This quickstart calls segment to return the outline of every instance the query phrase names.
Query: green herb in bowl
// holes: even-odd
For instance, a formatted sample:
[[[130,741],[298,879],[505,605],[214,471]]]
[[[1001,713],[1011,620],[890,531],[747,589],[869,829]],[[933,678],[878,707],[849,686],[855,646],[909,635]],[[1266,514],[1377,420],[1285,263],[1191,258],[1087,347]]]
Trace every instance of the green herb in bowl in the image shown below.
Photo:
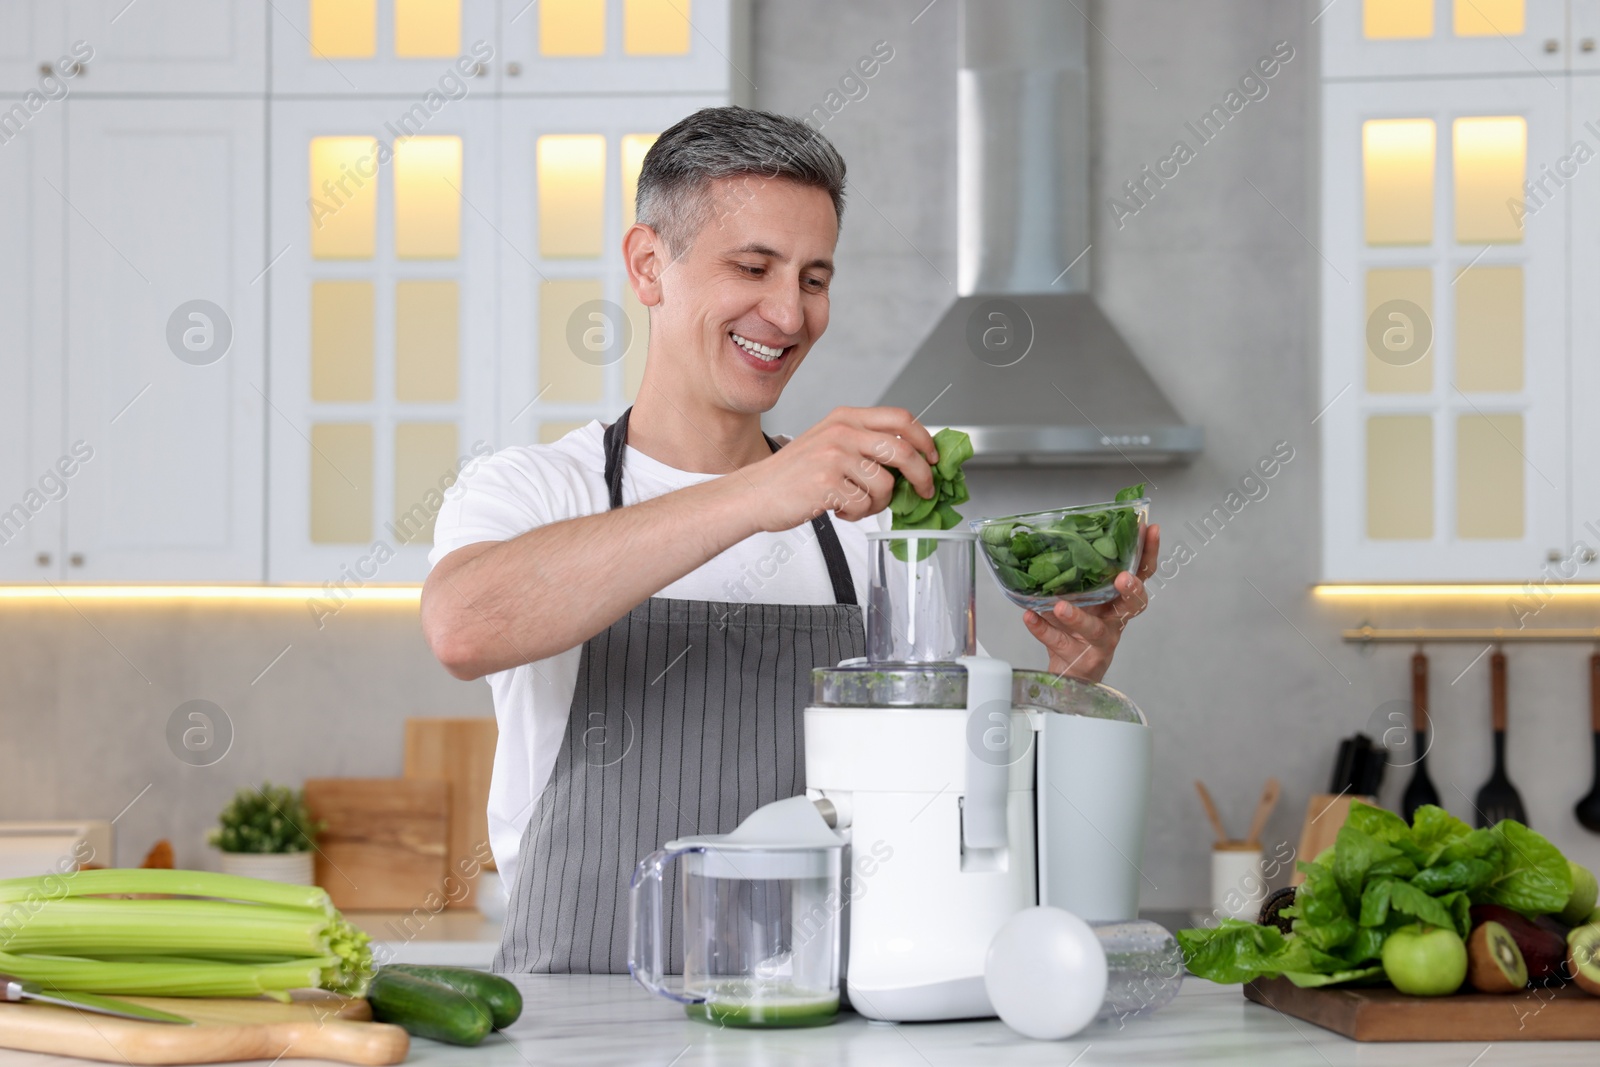
[[[1111,502],[976,521],[969,524],[979,534],[984,556],[1004,594],[1017,605],[1047,611],[1058,599],[1084,605],[1108,602],[1117,595],[1113,582],[1118,573],[1137,570],[1150,503],[1144,496],[1144,482],[1121,490]]]

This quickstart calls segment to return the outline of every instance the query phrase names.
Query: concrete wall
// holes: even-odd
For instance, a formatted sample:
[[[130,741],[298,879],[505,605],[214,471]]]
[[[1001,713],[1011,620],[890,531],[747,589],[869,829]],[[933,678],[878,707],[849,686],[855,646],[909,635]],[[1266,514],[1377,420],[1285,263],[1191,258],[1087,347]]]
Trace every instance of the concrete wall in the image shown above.
[[[1314,601],[1319,531],[1315,318],[1314,184],[1315,43],[1310,8],[1274,0],[1119,0],[1087,7],[1101,32],[1090,34],[1094,75],[1094,287],[1104,307],[1185,417],[1206,429],[1207,451],[1192,467],[1149,469],[1157,519],[1193,552],[1130,631],[1109,680],[1144,706],[1156,726],[1157,778],[1144,866],[1146,906],[1185,907],[1208,896],[1208,833],[1190,783],[1205,778],[1235,833],[1242,831],[1266,775],[1280,776],[1286,789],[1267,841],[1296,841],[1308,794],[1325,788],[1338,739],[1362,728],[1381,735],[1388,702],[1408,696],[1408,648],[1359,649],[1340,642],[1340,630],[1365,621],[1382,626],[1515,624],[1503,601],[1447,610]],[[425,651],[413,611],[398,606],[349,606],[319,632],[300,603],[268,608],[10,605],[0,612],[0,818],[111,817],[150,787],[119,821],[119,863],[135,863],[156,837],[172,837],[182,864],[205,864],[200,837],[234,787],[270,778],[399,774],[405,716],[490,713],[487,686],[451,681]],[[770,421],[774,429],[801,429],[834,405],[872,403],[954,294],[955,4],[950,0],[757,2],[753,70],[758,105],[798,114],[823,101],[851,64],[883,39],[895,56],[824,128],[849,160],[852,186],[830,328]],[[1510,768],[1535,825],[1581,861],[1600,862],[1600,849],[1569,812],[1590,781],[1584,647],[1512,648]],[[1489,773],[1487,666],[1478,646],[1434,649],[1435,781],[1452,811],[1471,817],[1470,797]],[[1104,199],[1183,136],[1183,126],[1283,39],[1296,58],[1150,203],[1118,229]],[[975,474],[969,515],[1000,514],[1095,498],[1143,475],[1131,469]],[[185,767],[168,752],[164,730],[174,707],[197,697],[223,706],[237,731],[229,757],[213,767]],[[1293,446],[1294,460],[1208,544],[1188,532],[1278,440]],[[988,647],[1021,665],[1042,666],[1043,654],[986,578],[980,584],[980,631]],[[1594,625],[1593,612],[1549,607],[1534,625]],[[1395,772],[1383,792],[1396,802],[1407,772]]]

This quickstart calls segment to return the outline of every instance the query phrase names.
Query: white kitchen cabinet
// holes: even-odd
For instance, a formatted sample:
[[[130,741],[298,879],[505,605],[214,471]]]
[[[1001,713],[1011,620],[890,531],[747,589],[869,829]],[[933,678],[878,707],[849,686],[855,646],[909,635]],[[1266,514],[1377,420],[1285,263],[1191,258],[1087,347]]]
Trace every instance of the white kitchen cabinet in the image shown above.
[[[501,87],[506,95],[621,93],[653,94],[680,93],[714,94],[727,103],[751,99],[755,91],[748,52],[749,18],[747,0],[502,0],[500,8]]]
[[[65,184],[66,442],[83,440],[95,451],[64,500],[68,577],[79,580],[246,581],[262,578],[263,474],[262,462],[264,266],[264,129],[260,100],[70,99]]]
[[[1600,493],[1600,420],[1593,415],[1600,406],[1600,75],[1578,75],[1571,78],[1571,116],[1567,149],[1550,166],[1557,175],[1570,174],[1566,187],[1555,191],[1570,203],[1570,381],[1565,399],[1572,428],[1573,471],[1569,545],[1573,548],[1555,570],[1558,575],[1592,581],[1600,579]]]
[[[498,423],[501,444],[549,441],[594,418],[612,419],[633,399],[643,367],[649,327],[644,310],[632,295],[622,262],[621,237],[632,221],[633,193],[643,155],[658,133],[698,108],[726,102],[719,97],[664,97],[625,99],[567,98],[505,99],[501,106],[502,240],[499,245],[501,365]]]
[[[1517,581],[1537,577],[1551,552],[1563,553],[1570,539],[1571,474],[1588,465],[1569,434],[1566,246],[1573,202],[1559,191],[1522,213],[1523,182],[1568,153],[1565,79],[1533,77],[1411,81],[1400,91],[1387,81],[1328,83],[1323,86],[1322,348],[1323,578],[1330,581]]]
[[[44,109],[0,148],[0,202],[8,206],[0,215],[0,245],[7,253],[0,261],[0,331],[0,581],[58,581],[62,576],[61,535],[64,495],[75,491],[80,479],[63,477],[54,466],[66,450],[61,427],[62,368],[61,237],[65,207],[63,167],[64,108],[58,103]],[[15,98],[0,97],[0,106],[9,107]]]
[[[64,9],[61,5],[30,0],[0,0],[0,92],[6,95],[6,106],[11,107],[11,94],[21,95],[31,90],[54,94],[56,90],[50,84],[41,88],[40,81],[47,67],[52,68],[65,55],[68,65],[73,62],[65,27]]]
[[[174,93],[190,95],[229,93],[263,93],[266,85],[267,20],[274,4],[219,0],[66,0],[67,41],[86,41],[94,51],[73,89],[96,93]]]
[[[273,95],[282,96],[311,95],[329,97],[398,93],[413,97],[412,104],[445,106],[472,94],[492,94],[498,74],[495,37],[497,0],[275,0],[273,14]]]
[[[453,101],[412,138],[394,138],[390,123],[403,101],[280,101],[272,103],[271,382],[268,576],[271,581],[350,583],[346,569],[363,583],[417,581],[426,574],[433,519],[459,468],[493,448],[493,400],[497,387],[495,320],[498,189],[495,102],[488,100]]]
[[[1449,75],[1548,74],[1595,63],[1596,53],[1582,50],[1583,33],[1569,33],[1567,0],[1315,0],[1310,4],[1322,35],[1322,74],[1326,78],[1394,78]],[[1576,19],[1593,0],[1571,0]]]

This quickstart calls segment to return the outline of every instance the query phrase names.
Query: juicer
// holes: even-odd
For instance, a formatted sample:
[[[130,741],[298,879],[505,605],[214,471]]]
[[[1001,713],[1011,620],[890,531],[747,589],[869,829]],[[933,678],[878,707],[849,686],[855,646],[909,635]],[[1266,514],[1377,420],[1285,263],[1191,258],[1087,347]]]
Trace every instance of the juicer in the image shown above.
[[[1144,713],[1123,695],[1104,686],[1027,670],[977,653],[974,533],[952,530],[870,532],[866,657],[815,670],[813,701],[804,712],[807,793],[848,841],[841,954],[846,995],[853,1009],[872,1019],[923,1021],[994,1016],[983,983],[988,946],[1010,915],[1038,903],[1062,907],[1091,922],[1136,918],[1151,749]]]

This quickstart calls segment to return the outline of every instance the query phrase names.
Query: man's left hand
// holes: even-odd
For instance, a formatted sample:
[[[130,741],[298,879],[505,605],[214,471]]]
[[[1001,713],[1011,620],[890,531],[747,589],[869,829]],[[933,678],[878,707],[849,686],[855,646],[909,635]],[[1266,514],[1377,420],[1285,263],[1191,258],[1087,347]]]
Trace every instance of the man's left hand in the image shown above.
[[[1126,623],[1148,607],[1148,594],[1143,582],[1155,572],[1159,553],[1159,525],[1147,527],[1137,576],[1123,571],[1113,581],[1119,595],[1107,603],[1081,608],[1060,600],[1049,615],[1030,610],[1024,612],[1023,620],[1029,632],[1045,646],[1049,653],[1048,671],[1057,676],[1066,675],[1094,682],[1101,681],[1109,667]]]

